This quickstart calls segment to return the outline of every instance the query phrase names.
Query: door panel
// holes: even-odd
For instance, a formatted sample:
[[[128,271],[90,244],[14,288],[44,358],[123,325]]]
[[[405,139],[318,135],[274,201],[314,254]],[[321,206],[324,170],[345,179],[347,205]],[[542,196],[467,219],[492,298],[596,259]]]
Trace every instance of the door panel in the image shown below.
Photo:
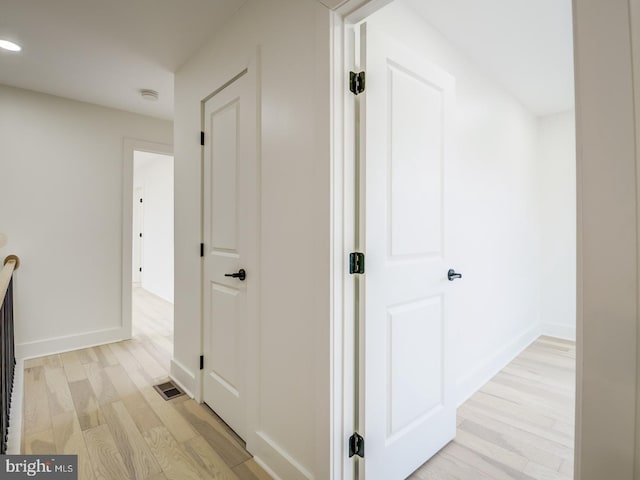
[[[247,355],[249,312],[255,311],[256,294],[257,204],[255,134],[255,86],[252,82],[253,77],[245,73],[205,102],[204,121],[205,140],[204,153],[204,207],[203,312],[203,346],[204,360],[203,399],[242,439],[247,437],[247,386],[248,366]],[[245,281],[227,276],[242,269],[248,273]]]
[[[455,410],[450,356],[449,325],[447,315],[448,290],[453,285],[447,280],[446,235],[447,205],[446,166],[451,154],[451,138],[454,85],[453,77],[413,53],[406,47],[374,31],[366,24],[361,27],[361,55],[366,73],[366,89],[360,102],[361,142],[364,195],[364,244],[367,257],[362,311],[364,360],[363,364],[364,396],[361,402],[366,439],[365,476],[367,480],[403,480],[455,436]]]
[[[212,165],[210,183],[211,181],[212,203],[210,224],[211,228],[210,235],[212,248],[237,253],[236,235],[237,231],[237,215],[228,213],[237,211],[237,171],[239,132],[237,128],[239,103],[239,99],[236,99],[229,104],[224,106],[219,110],[210,114],[211,120],[211,159]]]
[[[212,316],[211,321],[211,336],[210,341],[211,349],[210,358],[211,362],[210,373],[219,382],[234,396],[239,396],[238,386],[242,383],[238,376],[238,363],[234,361],[236,357],[236,347],[239,341],[237,327],[226,319],[237,319],[240,306],[239,301],[242,297],[239,290],[211,282],[211,291],[210,295]]]
[[[388,80],[389,120],[387,135],[390,141],[390,216],[391,252],[392,256],[407,255],[437,255],[442,253],[442,181],[443,177],[442,136],[442,92],[434,85],[413,73],[391,63],[387,67]],[[414,212],[419,212],[423,221],[416,221]],[[419,105],[429,108],[414,108]]]
[[[414,427],[443,406],[443,384],[444,380],[442,356],[443,312],[441,295],[432,298],[393,307],[388,310],[389,331],[390,335],[387,371],[388,379],[387,383],[389,404],[387,441],[393,441],[394,436]],[[422,366],[420,375],[416,375],[416,365]]]

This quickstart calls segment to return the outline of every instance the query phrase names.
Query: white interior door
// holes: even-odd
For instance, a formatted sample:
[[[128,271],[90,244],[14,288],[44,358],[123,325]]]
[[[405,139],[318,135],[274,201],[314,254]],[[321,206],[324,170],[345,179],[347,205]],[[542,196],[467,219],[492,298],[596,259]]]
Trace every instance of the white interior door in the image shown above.
[[[361,400],[364,418],[366,448],[364,464],[366,480],[402,480],[455,437],[455,411],[446,291],[456,285],[448,280],[446,166],[451,153],[452,115],[455,97],[455,84],[452,76],[414,54],[406,47],[363,25],[361,32],[361,61],[366,72],[366,89],[360,98],[362,164],[364,179],[364,244],[366,255],[366,272],[364,276],[363,338],[364,342],[364,396]]]
[[[249,316],[255,309],[257,283],[255,273],[255,257],[257,237],[255,122],[255,86],[251,76],[245,73],[206,101],[204,116],[205,143],[204,150],[204,241],[203,332],[204,368],[203,391],[204,400],[241,438],[246,438],[247,420],[247,340]],[[246,278],[237,275],[244,270]]]
[[[143,251],[143,224],[144,210],[143,198],[144,194],[142,186],[134,188],[133,201],[133,230],[132,279],[133,283],[141,283],[142,277]]]

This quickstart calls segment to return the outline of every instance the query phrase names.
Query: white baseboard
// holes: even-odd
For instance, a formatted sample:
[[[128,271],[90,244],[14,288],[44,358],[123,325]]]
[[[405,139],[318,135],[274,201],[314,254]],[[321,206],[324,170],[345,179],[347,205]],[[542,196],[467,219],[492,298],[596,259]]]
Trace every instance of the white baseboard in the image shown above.
[[[265,472],[271,476],[273,480],[282,480],[267,464],[259,457],[254,455],[253,459]]]
[[[21,454],[22,418],[24,391],[24,360],[17,358],[15,367],[13,391],[9,415],[9,422],[10,426],[8,430],[7,447],[6,454]]]
[[[172,358],[170,362],[170,378],[179,385],[185,392],[189,396],[196,399],[197,402],[202,400],[198,398],[193,393],[197,391],[196,378],[195,374],[190,371],[186,367],[176,360]]]
[[[554,323],[542,323],[541,330],[541,334],[547,336],[569,340],[576,340],[576,325],[570,325]]]
[[[456,382],[456,392],[457,406],[459,406],[467,400],[534,341],[540,336],[540,325],[535,325],[517,337],[512,341],[497,352],[486,359],[482,362],[472,371]]]
[[[287,452],[281,447],[264,432],[258,431],[255,436],[255,443],[249,450],[255,457],[259,459],[259,464],[270,474],[276,479],[283,478],[294,480],[313,480],[314,476],[305,468],[301,465]],[[279,476],[275,472],[280,474]]]
[[[120,326],[119,327],[73,335],[52,338],[31,342],[16,344],[16,357],[23,359],[33,358],[65,352],[104,344],[117,342],[128,338],[124,328]]]

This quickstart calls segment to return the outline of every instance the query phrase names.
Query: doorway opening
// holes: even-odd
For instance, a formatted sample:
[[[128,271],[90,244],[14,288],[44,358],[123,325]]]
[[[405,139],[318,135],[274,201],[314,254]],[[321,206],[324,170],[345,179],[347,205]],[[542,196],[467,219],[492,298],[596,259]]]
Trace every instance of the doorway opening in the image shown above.
[[[356,324],[344,330],[345,339],[353,338],[353,348],[346,348],[346,386],[353,379],[353,416],[345,414],[346,439],[354,429],[365,437],[367,455],[343,466],[348,478],[388,479],[414,476],[471,479],[516,475],[523,478],[573,478],[576,306],[576,169],[571,2],[515,2],[490,5],[464,0],[399,0],[372,2],[346,30],[345,66],[366,73],[365,92],[345,98],[345,136],[355,135],[352,158],[345,157],[345,215],[354,228],[345,230],[344,244],[366,254],[366,280],[345,281],[344,296],[357,298],[345,307],[346,322],[356,312]],[[447,269],[463,274],[447,278]],[[417,444],[439,452],[433,456]],[[441,418],[452,407],[452,416]]]
[[[153,352],[156,361],[168,372],[173,348],[174,249],[174,204],[173,157],[167,154],[134,149],[133,154],[132,201],[131,206],[131,259],[132,336],[134,340],[147,343],[147,350]]]

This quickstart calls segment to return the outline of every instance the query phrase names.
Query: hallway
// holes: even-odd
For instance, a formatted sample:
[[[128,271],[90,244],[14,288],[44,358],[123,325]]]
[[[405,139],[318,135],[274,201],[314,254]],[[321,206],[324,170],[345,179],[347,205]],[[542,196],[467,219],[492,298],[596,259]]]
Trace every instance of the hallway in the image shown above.
[[[172,347],[172,305],[137,287],[134,291],[134,339],[25,361],[22,452],[26,454],[63,453],[78,454],[79,478],[83,480],[104,479],[166,480],[213,479],[238,480],[270,480],[269,476],[253,461],[242,445],[227,428],[206,406],[200,405],[185,395],[165,402],[152,386],[167,379]]]
[[[137,287],[134,291],[134,339],[25,361],[25,394],[22,454],[63,453],[78,454],[80,479],[187,480],[191,479],[262,480],[270,479],[245,450],[242,444],[208,408],[183,395],[167,402],[152,388],[167,378],[172,348],[172,305]],[[572,478],[575,371],[575,343],[548,337],[540,337],[471,398],[457,410],[457,438],[410,477],[417,480],[568,480]]]

